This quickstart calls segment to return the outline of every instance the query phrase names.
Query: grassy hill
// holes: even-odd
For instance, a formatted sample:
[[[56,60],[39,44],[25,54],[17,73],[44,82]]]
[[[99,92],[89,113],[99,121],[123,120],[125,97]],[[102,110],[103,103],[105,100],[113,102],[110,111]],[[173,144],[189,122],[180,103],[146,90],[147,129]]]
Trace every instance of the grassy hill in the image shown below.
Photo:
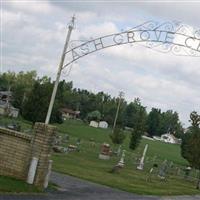
[[[130,133],[128,132],[123,147],[126,151],[125,162],[125,166],[120,173],[114,174],[108,172],[119,162],[120,157],[114,156],[108,161],[97,159],[100,151],[100,145],[104,142],[111,144],[109,136],[111,129],[103,129],[90,127],[80,121],[69,120],[61,125],[58,125],[58,130],[61,135],[68,134],[70,138],[69,142],[62,145],[67,147],[70,143],[76,145],[76,141],[79,137],[81,140],[81,152],[74,152],[63,154],[54,153],[52,157],[54,161],[53,168],[56,171],[64,173],[102,184],[121,189],[123,190],[140,194],[159,195],[170,195],[193,194],[199,193],[199,191],[195,190],[195,179],[184,180],[184,172],[183,170],[187,163],[180,155],[180,145],[168,144],[157,141],[151,141],[144,138],[136,151],[132,151],[128,148]],[[157,169],[152,177],[152,182],[147,182],[146,180],[150,168],[152,167],[153,163],[157,163],[160,167],[163,160],[168,160],[168,162],[173,162],[173,167],[169,171],[166,182],[162,182],[157,176],[159,169]],[[145,163],[144,171],[136,170],[137,163],[142,154],[145,144],[149,144],[149,148],[147,152]],[[92,137],[96,143],[95,147],[91,146],[90,140]],[[180,172],[177,176],[176,171],[179,168]],[[115,146],[111,145],[113,149]]]
[[[140,194],[159,195],[171,195],[194,194],[200,194],[200,191],[195,189],[196,179],[195,181],[196,171],[192,171],[192,177],[188,179],[184,179],[184,169],[187,163],[180,155],[180,145],[168,144],[157,141],[151,141],[146,139],[142,139],[141,143],[135,151],[132,151],[128,148],[130,133],[128,132],[122,148],[126,150],[125,163],[125,167],[118,173],[110,173],[110,171],[119,161],[120,157],[112,156],[110,160],[100,160],[98,157],[100,150],[100,145],[104,142],[111,144],[111,147],[114,148],[109,137],[109,133],[111,133],[111,129],[92,128],[80,121],[76,120],[68,120],[61,124],[55,124],[58,129],[58,133],[63,136],[67,134],[69,135],[69,141],[62,144],[62,146],[67,146],[70,144],[76,145],[77,138],[81,138],[80,152],[60,153],[55,153],[52,155],[53,163],[53,170],[63,173],[78,177],[98,183],[121,189],[127,191]],[[157,176],[161,164],[164,160],[168,160],[169,164],[173,162],[173,166],[168,169],[167,178],[164,182]],[[138,163],[138,159],[141,157],[145,144],[149,144],[147,155],[145,161],[144,171],[140,171],[136,169]],[[158,164],[159,168],[154,171],[151,182],[146,181],[150,169],[154,163]],[[31,129],[31,123],[20,119],[16,120],[21,124],[22,129]],[[90,140],[92,137],[95,141],[96,145],[92,147]],[[1,122],[8,123],[10,119],[1,119]]]
[[[80,121],[74,120],[68,120],[63,123],[63,124],[56,126],[58,127],[58,131],[63,134],[68,134],[72,139],[79,138],[80,138],[85,141],[89,141],[92,137],[98,144],[105,142],[112,144],[109,135],[111,133],[111,129],[107,129],[95,128],[89,126]],[[145,144],[148,144],[149,146],[147,153],[147,157],[156,157],[161,160],[165,160],[166,159],[174,162],[180,165],[186,165],[187,161],[182,158],[180,152],[180,145],[174,144],[169,144],[158,141],[153,141],[145,139],[142,139],[142,141],[140,145],[137,150],[132,153],[141,154],[144,148]],[[127,151],[131,151],[129,148],[130,132],[125,133],[127,134],[126,138],[122,147],[124,149]]]
[[[93,128],[79,121],[69,120],[61,125],[57,125],[60,135],[67,134],[71,137],[68,143],[64,143],[63,146],[67,146],[70,144],[76,145],[77,138],[81,139],[81,152],[72,152],[65,154],[54,153],[52,157],[54,161],[53,168],[56,171],[64,173],[102,184],[121,189],[123,190],[140,194],[159,195],[170,195],[193,194],[200,193],[195,188],[195,179],[188,180],[184,180],[184,168],[187,163],[180,155],[180,145],[168,144],[157,141],[151,141],[144,138],[136,151],[131,151],[128,147],[130,133],[128,132],[123,147],[126,151],[125,162],[125,166],[120,173],[113,174],[108,172],[119,162],[120,157],[114,156],[108,161],[97,159],[100,151],[100,145],[104,142],[111,143],[109,136],[110,129]],[[152,182],[147,182],[146,180],[149,170],[155,162],[159,164],[159,168],[164,160],[173,161],[173,168],[169,170],[166,182],[161,181],[157,176],[159,169],[157,169],[152,177]],[[144,171],[136,170],[137,163],[137,159],[141,157],[145,144],[149,144],[149,148],[147,152],[145,163]],[[96,147],[91,146],[90,139],[93,138],[96,142]],[[176,171],[178,168],[180,172],[177,176]]]

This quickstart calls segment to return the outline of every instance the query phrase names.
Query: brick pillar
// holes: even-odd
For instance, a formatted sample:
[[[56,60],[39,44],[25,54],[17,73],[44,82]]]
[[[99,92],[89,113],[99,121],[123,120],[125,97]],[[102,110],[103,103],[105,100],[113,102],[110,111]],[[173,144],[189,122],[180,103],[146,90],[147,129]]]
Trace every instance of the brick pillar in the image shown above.
[[[33,147],[32,156],[36,157],[39,159],[35,177],[34,181],[34,185],[39,186],[37,187],[43,188],[45,179],[48,169],[49,161],[53,143],[54,137],[56,133],[56,127],[44,124],[45,123],[36,123],[34,129],[35,127],[35,136],[33,142]]]

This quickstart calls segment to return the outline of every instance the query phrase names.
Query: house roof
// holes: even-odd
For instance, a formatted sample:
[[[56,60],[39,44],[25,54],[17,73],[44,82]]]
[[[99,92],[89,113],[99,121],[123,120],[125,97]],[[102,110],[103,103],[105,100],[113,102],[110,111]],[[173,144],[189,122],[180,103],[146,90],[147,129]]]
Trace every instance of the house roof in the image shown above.
[[[0,91],[0,96],[12,96],[12,92],[10,91]]]
[[[161,135],[161,138],[163,136],[167,136],[173,138],[176,142],[177,138],[172,134],[168,133]]]
[[[4,101],[0,100],[0,107],[6,107],[7,105],[8,104]]]
[[[80,114],[80,111],[74,111],[71,109],[67,108],[64,108],[60,109],[61,112],[66,114],[67,113],[71,114],[76,115]]]

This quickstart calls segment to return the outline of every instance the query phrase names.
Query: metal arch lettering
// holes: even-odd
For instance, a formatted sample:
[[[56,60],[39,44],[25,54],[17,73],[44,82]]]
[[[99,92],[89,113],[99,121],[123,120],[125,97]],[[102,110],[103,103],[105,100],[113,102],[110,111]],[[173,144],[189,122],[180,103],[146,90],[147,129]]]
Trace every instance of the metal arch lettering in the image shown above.
[[[191,30],[191,27],[178,23],[166,22],[161,24],[150,21],[152,22],[147,22],[134,28],[120,33],[112,34],[101,37],[87,41],[77,45],[73,45],[73,47],[65,53],[66,55],[67,63],[62,67],[64,68],[80,58],[92,53],[106,48],[120,45],[138,43],[143,45],[149,48],[151,48],[157,51],[165,53],[171,52],[175,55],[200,57],[200,30]]]

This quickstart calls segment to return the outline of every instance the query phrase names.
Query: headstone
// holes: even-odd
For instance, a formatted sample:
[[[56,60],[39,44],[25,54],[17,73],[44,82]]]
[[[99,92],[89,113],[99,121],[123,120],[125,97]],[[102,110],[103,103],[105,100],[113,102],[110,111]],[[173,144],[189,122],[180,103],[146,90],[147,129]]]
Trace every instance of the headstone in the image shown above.
[[[121,153],[121,144],[118,148],[117,152],[117,156],[119,156]]]
[[[159,169],[159,174],[158,175],[161,180],[166,180],[166,176],[168,165],[167,164],[167,160],[165,160],[162,164],[160,170]]]
[[[188,179],[190,173],[192,168],[189,166],[187,167],[186,167],[184,171],[185,171],[185,173],[184,178],[187,179]]]
[[[74,151],[78,151],[78,150],[77,146],[73,145],[69,144],[71,145],[68,145],[68,151],[70,152]]]
[[[157,163],[156,165],[155,163],[149,171],[149,173],[146,179],[147,182],[152,182],[152,176],[154,169],[158,167]]]
[[[148,144],[146,144],[143,152],[142,159],[141,157],[140,162],[138,166],[137,165],[137,169],[142,170],[143,170],[144,166],[144,161],[146,153],[148,148]]]
[[[58,136],[60,135],[56,136],[55,141],[55,145],[59,145],[57,146],[61,145],[62,141],[62,136]]]
[[[63,142],[65,143],[69,141],[69,135],[67,134],[65,134],[63,138]]]
[[[123,149],[121,158],[117,165],[121,167],[124,167],[125,161],[124,163],[125,153],[125,149],[124,151]]]
[[[176,175],[179,176],[181,171],[179,167],[176,167]]]
[[[77,148],[76,150],[79,152],[80,150],[81,139],[79,137],[76,142]]]
[[[53,146],[53,151],[57,153],[67,153],[68,152],[68,148],[60,146]]]
[[[110,145],[106,143],[103,143],[101,146],[101,151],[99,155],[99,159],[108,160],[110,159],[110,154],[111,150],[110,149]]]
[[[90,146],[93,147],[97,146],[96,145],[94,138],[90,138],[89,143],[90,141]]]
[[[110,172],[113,173],[118,172],[124,167],[125,161],[124,163],[125,154],[125,150],[123,150],[122,155],[120,160],[117,164],[117,165],[114,166]]]

